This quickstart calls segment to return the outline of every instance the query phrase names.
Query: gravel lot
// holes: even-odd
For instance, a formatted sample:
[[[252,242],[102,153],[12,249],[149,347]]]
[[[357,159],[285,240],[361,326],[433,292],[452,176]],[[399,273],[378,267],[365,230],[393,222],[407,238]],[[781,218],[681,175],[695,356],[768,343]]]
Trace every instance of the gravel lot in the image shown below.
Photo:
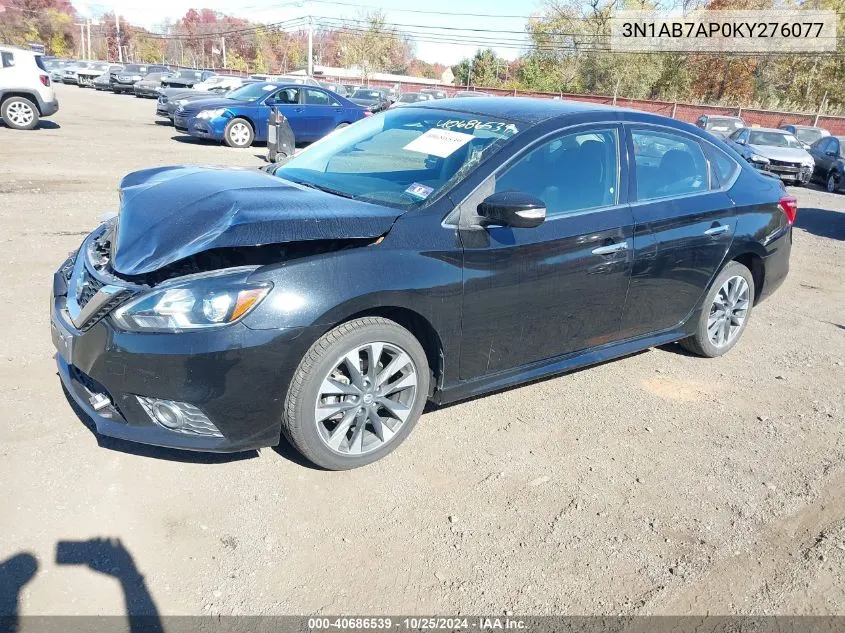
[[[154,101],[58,86],[61,111],[33,133],[0,128],[0,238],[5,244],[0,262],[0,317],[7,325],[0,351],[0,616],[19,608],[20,614],[118,614],[156,609],[163,614],[400,614],[599,614],[762,613],[845,614],[845,263],[845,196],[801,189],[791,273],[781,290],[755,310],[741,343],[726,357],[715,360],[694,359],[672,345],[590,369],[427,413],[407,442],[385,460],[358,471],[333,473],[311,469],[286,446],[234,457],[187,454],[97,438],[72,411],[56,377],[46,304],[52,272],[104,213],[117,210],[117,182],[127,172],[147,166],[183,163],[259,165],[266,149],[236,150],[182,140],[171,127],[155,124]],[[63,544],[101,538],[122,543]],[[143,574],[149,601],[134,575]]]

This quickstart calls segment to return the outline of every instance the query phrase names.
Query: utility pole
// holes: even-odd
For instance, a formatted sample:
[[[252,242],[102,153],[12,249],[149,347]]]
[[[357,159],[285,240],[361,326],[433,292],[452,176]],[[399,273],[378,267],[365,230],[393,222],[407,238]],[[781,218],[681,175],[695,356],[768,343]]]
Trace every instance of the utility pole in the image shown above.
[[[85,24],[80,22],[78,25],[80,28],[80,58],[85,60],[85,34],[84,30]]]
[[[471,57],[469,60],[468,67],[467,86],[467,90],[471,89],[470,88],[471,82],[472,69],[473,61]]]
[[[827,91],[825,91],[822,100],[820,104],[819,109],[816,114],[813,125],[814,127],[818,127],[818,122],[821,115],[825,106],[827,98]]]
[[[309,13],[308,32],[308,66],[307,73],[309,77],[313,77],[313,18]]]
[[[91,41],[91,22],[90,17],[87,21],[87,58],[92,60]]]
[[[227,68],[226,47],[225,37],[221,37],[222,43],[222,56],[223,68]]]
[[[118,59],[121,64],[123,61],[123,54],[121,45],[120,28],[119,15],[117,9],[115,9],[116,38],[117,43],[118,55]]]

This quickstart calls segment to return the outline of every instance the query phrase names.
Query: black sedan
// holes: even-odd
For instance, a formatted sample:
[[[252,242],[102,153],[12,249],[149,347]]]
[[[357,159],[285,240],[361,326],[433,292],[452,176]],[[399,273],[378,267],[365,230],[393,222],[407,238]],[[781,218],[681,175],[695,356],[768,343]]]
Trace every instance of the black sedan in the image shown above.
[[[181,69],[163,79],[162,86],[166,88],[192,88],[194,85],[205,81],[216,74],[212,71],[191,69]]]
[[[814,169],[812,175],[812,179],[825,185],[827,191],[833,193],[841,190],[845,183],[845,136],[825,136],[813,143],[808,151],[814,160]]]
[[[134,93],[134,84],[142,79],[150,73],[166,73],[170,72],[168,67],[163,65],[128,64],[119,70],[110,71],[110,82],[112,91],[117,94],[126,93]]]
[[[379,112],[388,108],[392,102],[386,90],[369,88],[358,88],[348,99],[357,105],[365,107],[371,112]]]
[[[134,93],[136,97],[143,98],[158,98],[162,87],[162,83],[171,73],[155,72],[145,76],[139,81],[134,84]]]
[[[204,451],[234,451],[277,444],[283,435],[307,458],[330,470],[366,465],[390,453],[411,432],[427,401],[449,403],[677,341],[688,351],[710,358],[725,354],[739,342],[754,308],[783,282],[788,272],[796,205],[779,180],[757,172],[727,145],[691,125],[647,113],[552,100],[481,98],[433,101],[399,108],[358,121],[269,172],[190,166],[158,167],[132,173],[122,179],[120,217],[96,228],[53,276],[50,322],[61,382],[101,434],[157,445]]]

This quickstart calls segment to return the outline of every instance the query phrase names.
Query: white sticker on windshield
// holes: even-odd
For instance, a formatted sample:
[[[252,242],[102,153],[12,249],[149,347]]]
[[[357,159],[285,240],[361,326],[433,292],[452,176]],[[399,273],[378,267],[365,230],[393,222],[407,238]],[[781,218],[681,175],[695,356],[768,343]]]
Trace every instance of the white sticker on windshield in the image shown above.
[[[427,198],[432,192],[433,188],[425,185],[414,182],[404,191],[412,196],[423,200]]]
[[[449,156],[461,147],[473,139],[473,135],[433,127],[406,145],[403,149],[416,152],[439,157],[444,158]]]
[[[262,88],[263,91],[270,91],[276,88],[276,86],[271,84],[272,85],[267,85]]]

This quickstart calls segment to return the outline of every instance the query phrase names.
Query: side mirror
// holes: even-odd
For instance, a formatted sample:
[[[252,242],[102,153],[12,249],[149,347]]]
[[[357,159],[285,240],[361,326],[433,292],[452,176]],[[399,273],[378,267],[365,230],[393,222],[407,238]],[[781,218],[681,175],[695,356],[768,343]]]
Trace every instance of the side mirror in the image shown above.
[[[485,219],[485,224],[500,225],[518,228],[533,228],[540,225],[546,218],[546,207],[544,202],[536,197],[522,192],[510,190],[492,194],[479,204],[476,212]]]
[[[745,140],[740,138],[735,141],[737,144],[744,145],[746,144]]]

